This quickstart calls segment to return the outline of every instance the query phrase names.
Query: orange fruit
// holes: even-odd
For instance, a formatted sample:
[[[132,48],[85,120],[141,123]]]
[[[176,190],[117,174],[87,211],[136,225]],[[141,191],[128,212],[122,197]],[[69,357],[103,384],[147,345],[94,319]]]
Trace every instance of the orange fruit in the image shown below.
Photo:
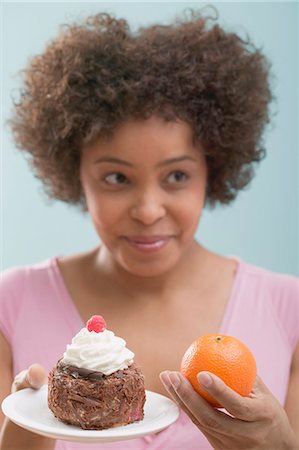
[[[216,375],[220,378],[232,389],[243,396],[249,396],[256,378],[256,364],[254,356],[246,345],[235,337],[218,334],[208,334],[200,337],[194,341],[186,351],[182,359],[181,366],[181,372],[189,381],[197,393],[198,393],[214,407],[222,407],[200,384],[197,379],[198,373],[202,371],[208,371]]]

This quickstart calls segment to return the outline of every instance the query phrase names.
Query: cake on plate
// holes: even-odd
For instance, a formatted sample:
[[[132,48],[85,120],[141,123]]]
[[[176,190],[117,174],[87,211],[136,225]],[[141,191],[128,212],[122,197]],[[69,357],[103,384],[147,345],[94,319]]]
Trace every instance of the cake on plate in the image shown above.
[[[144,377],[140,369],[134,361],[134,353],[127,349],[125,340],[117,336],[111,331],[106,328],[105,320],[100,316],[92,316],[87,323],[73,338],[71,344],[67,346],[66,351],[49,374],[48,383],[48,405],[55,417],[67,424],[75,425],[87,430],[98,430],[125,425],[142,420],[144,416],[145,390],[144,385]]]

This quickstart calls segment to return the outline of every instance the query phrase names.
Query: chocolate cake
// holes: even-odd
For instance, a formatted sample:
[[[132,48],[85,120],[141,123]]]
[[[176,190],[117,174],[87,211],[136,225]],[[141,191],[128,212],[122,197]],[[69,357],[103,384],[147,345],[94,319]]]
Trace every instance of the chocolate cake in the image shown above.
[[[84,429],[94,429],[99,430],[128,424],[143,419],[143,408],[145,401],[144,378],[139,368],[134,363],[126,369],[118,371],[110,375],[105,375],[100,372],[95,372],[66,365],[59,361],[56,367],[50,372],[49,377],[48,405],[56,417],[65,423],[79,426]]]
[[[83,328],[73,339],[66,352],[49,374],[48,381],[48,405],[55,417],[67,424],[75,425],[87,430],[97,430],[126,425],[143,419],[145,398],[144,377],[140,369],[131,358],[135,355],[125,347],[125,341],[104,328],[98,328],[94,325],[96,321],[93,315],[93,326],[88,326],[88,330]],[[78,361],[78,355],[82,356],[88,354],[87,361]],[[111,348],[112,357],[108,349],[107,355],[107,343],[113,340]],[[77,351],[78,347],[84,347],[84,351]],[[123,360],[119,368],[119,360]],[[116,344],[120,347],[115,351]],[[101,361],[102,352],[104,356]],[[76,366],[72,361],[75,360]]]

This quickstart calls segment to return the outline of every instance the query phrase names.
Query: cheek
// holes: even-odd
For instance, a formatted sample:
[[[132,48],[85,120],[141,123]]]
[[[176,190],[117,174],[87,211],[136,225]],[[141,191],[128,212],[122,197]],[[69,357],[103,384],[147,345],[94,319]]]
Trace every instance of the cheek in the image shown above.
[[[87,201],[87,205],[89,213],[94,224],[98,230],[105,230],[109,231],[113,227],[117,226],[124,211],[124,205],[122,202],[118,202],[114,199],[106,198],[106,196],[88,196]]]
[[[203,199],[199,198],[199,197],[194,195],[189,198],[189,201],[186,201],[184,205],[183,204],[183,208],[182,212],[186,222],[187,223],[191,226],[197,226],[197,224],[200,218],[203,209],[204,203]]]
[[[202,213],[204,207],[205,197],[202,192],[201,190],[191,194],[184,204],[184,209],[185,219],[188,223],[191,228],[196,229]]]
[[[197,229],[200,217],[203,209],[204,199],[202,195],[195,191],[196,192],[189,192],[188,195],[184,194],[181,198],[177,198],[170,211],[169,209],[170,216],[174,222],[180,229],[182,231],[182,235],[187,239],[194,235]]]

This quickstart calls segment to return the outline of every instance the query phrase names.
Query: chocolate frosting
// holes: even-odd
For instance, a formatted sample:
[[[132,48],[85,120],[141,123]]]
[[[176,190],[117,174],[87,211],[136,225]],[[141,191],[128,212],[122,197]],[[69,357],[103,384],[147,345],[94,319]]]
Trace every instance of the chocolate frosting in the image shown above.
[[[58,360],[57,368],[61,371],[71,376],[76,379],[81,378],[89,380],[99,380],[107,378],[110,375],[105,375],[103,372],[90,370],[85,368],[79,368],[75,366],[70,365],[63,363],[61,359],[59,362]],[[124,369],[113,373],[114,378],[120,378],[120,379],[124,377]]]

